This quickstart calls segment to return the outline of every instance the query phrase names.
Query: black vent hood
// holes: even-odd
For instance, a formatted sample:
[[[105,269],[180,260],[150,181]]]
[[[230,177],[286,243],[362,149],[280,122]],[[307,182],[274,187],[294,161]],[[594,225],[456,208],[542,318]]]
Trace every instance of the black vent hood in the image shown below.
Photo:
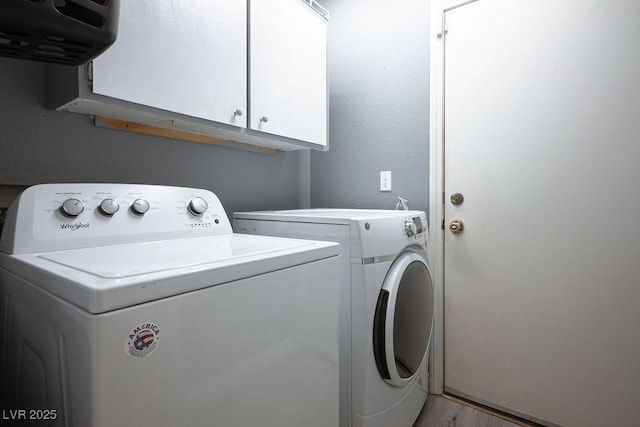
[[[70,65],[81,65],[96,57],[114,43],[117,36],[119,5],[119,0],[0,0],[0,56],[49,62]]]

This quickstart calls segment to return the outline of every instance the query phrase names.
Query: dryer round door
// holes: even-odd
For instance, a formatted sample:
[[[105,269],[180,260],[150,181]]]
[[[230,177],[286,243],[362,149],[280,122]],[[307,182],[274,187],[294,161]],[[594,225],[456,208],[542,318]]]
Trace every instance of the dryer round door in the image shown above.
[[[431,275],[424,258],[415,252],[404,252],[393,263],[384,281],[377,303],[374,321],[373,340],[375,361],[379,372],[383,379],[391,385],[400,387],[412,381],[421,366],[428,348],[432,330],[434,302]]]

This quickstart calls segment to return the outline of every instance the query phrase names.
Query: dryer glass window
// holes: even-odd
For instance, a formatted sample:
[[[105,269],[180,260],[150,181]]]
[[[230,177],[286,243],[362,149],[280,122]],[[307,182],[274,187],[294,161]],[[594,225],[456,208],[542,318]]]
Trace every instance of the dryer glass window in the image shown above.
[[[391,385],[402,386],[414,376],[419,369],[426,353],[431,333],[434,304],[432,283],[430,273],[424,260],[420,255],[412,252],[404,252],[392,265],[383,284],[377,303],[373,327],[373,347],[376,364],[381,377]]]
[[[430,275],[424,263],[415,261],[408,265],[400,280],[394,313],[393,338],[394,357],[397,370],[401,378],[409,378],[417,371],[421,364],[427,348],[430,335],[433,310],[433,304],[432,287]]]

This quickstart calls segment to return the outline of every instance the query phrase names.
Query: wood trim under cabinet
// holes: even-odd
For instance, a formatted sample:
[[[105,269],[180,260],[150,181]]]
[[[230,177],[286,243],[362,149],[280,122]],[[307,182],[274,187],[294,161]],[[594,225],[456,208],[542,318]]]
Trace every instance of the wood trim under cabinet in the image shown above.
[[[198,143],[232,145],[238,148],[256,151],[266,154],[276,154],[276,149],[248,144],[196,133],[172,129],[164,128],[133,122],[105,117],[95,116],[95,123],[96,126],[128,131],[141,134],[157,136]]]

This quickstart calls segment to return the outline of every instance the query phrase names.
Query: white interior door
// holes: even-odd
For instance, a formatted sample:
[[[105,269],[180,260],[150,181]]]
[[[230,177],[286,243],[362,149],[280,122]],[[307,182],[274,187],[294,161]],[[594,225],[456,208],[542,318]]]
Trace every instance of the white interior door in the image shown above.
[[[635,0],[480,0],[445,11],[444,162],[445,390],[548,423],[570,426],[611,426],[636,425],[640,388],[640,29],[640,3]],[[453,234],[447,227],[456,217],[464,222],[464,232]],[[455,192],[464,194],[464,203],[455,206],[448,198]]]

